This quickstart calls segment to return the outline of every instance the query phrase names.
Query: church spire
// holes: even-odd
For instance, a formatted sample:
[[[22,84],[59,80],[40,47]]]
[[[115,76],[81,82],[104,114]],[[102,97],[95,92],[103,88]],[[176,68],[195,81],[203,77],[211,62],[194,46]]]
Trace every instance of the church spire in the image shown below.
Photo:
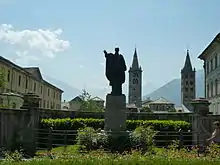
[[[182,72],[192,71],[192,66],[189,54],[189,50],[187,50],[187,52],[184,68],[183,66]]]
[[[137,54],[136,48],[135,46],[135,51],[133,56],[132,67],[130,68],[135,69],[139,69],[138,59]]]

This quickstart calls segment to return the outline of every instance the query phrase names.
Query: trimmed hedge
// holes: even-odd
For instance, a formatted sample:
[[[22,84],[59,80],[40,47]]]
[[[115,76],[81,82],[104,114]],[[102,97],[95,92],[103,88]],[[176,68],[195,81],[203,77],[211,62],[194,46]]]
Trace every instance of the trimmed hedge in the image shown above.
[[[79,128],[88,127],[94,127],[92,128],[97,129],[99,128],[104,129],[104,119],[96,119],[88,118],[90,119],[77,118],[73,119],[68,118],[64,119],[42,119],[40,124],[40,128],[45,129],[54,128],[52,129],[59,130],[78,130]],[[177,131],[181,128],[184,132],[192,128],[191,127],[190,123],[183,121],[163,120],[128,120],[126,121],[127,125],[127,130],[134,130],[136,127],[141,126],[151,126],[154,130],[159,131]]]

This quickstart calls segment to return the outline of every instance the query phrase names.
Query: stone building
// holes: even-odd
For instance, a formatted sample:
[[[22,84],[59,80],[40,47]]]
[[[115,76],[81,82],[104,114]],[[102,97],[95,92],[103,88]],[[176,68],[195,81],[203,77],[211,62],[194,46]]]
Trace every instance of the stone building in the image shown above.
[[[190,102],[191,100],[196,98],[196,90],[195,73],[196,73],[195,68],[193,70],[189,54],[189,52],[187,49],[187,56],[186,54],[185,64],[182,70],[181,71],[181,104],[188,108],[191,112],[192,108]]]
[[[40,107],[44,108],[59,109],[61,108],[61,99],[63,91],[57,87],[44,80],[38,67],[32,67],[24,68],[17,65],[12,62],[11,61],[0,56],[0,65],[1,73],[3,73],[5,78],[6,83],[5,84],[5,88],[1,89],[0,93],[15,93],[22,95],[28,93],[34,93],[38,95],[41,99],[40,103]]]
[[[156,112],[162,112],[175,111],[175,104],[162,97],[161,97],[153,101],[150,101],[148,104],[148,105],[151,111]],[[145,105],[146,107],[146,104]]]
[[[77,96],[68,102],[64,101],[62,104],[62,109],[64,110],[66,109],[67,111],[67,109],[71,110],[76,111],[80,110],[82,103],[83,100],[82,99],[80,96]],[[104,109],[104,100],[96,96],[96,97],[91,98],[90,102],[91,100],[95,105],[101,109]]]
[[[135,104],[138,108],[142,106],[142,69],[139,65],[138,60],[136,48],[135,49],[132,64],[132,65],[129,70],[129,87],[128,96],[129,94],[128,103],[131,104]]]
[[[198,58],[204,61],[204,65],[203,65],[205,76],[205,96],[210,102],[211,103],[209,108],[210,110],[210,112],[212,112],[215,114],[220,114],[220,32],[205,49],[199,56]]]

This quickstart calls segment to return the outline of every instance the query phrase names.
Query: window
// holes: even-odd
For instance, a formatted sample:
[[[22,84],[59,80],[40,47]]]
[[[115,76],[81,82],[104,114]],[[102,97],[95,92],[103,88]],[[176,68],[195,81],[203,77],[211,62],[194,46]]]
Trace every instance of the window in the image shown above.
[[[188,85],[188,81],[186,81],[186,85]]]
[[[34,83],[34,93],[36,90],[36,83]]]
[[[218,80],[216,78],[215,83],[215,95],[218,95]]]
[[[207,64],[206,69],[207,72],[205,73],[209,73],[209,67],[210,69],[209,65],[209,61],[207,61],[206,66]]]
[[[50,89],[48,89],[48,97],[50,94]]]
[[[210,87],[208,83],[207,86],[207,90],[206,93],[208,99],[210,95],[210,93],[209,95]]]
[[[46,108],[46,100],[44,100],[43,103],[43,107]]]
[[[19,87],[21,84],[21,76],[19,74],[18,83]]]
[[[191,73],[190,78],[194,78],[194,75],[192,74]]]
[[[188,75],[185,75],[186,80],[188,77]]]
[[[49,101],[47,101],[47,108],[49,108]]]
[[[215,68],[219,67],[218,66],[218,62],[217,53],[215,56]]]
[[[213,69],[213,59],[211,59],[210,64],[211,65],[210,70],[211,72]]]
[[[194,84],[193,81],[190,81],[190,85],[193,85]]]
[[[193,92],[194,91],[193,88],[190,88],[190,92]]]
[[[7,77],[9,83],[10,81],[10,70],[8,70],[8,79]]]
[[[3,105],[3,98],[0,97],[0,105]]]
[[[41,84],[40,88],[41,94],[43,93],[42,86]]]
[[[188,92],[188,88],[185,88],[185,92]]]
[[[26,78],[26,90],[28,87],[28,80]]]
[[[210,97],[214,96],[213,95],[213,82],[211,82],[211,88],[210,86],[211,90],[211,96]]]
[[[51,102],[51,104],[50,108],[53,109],[53,102]]]

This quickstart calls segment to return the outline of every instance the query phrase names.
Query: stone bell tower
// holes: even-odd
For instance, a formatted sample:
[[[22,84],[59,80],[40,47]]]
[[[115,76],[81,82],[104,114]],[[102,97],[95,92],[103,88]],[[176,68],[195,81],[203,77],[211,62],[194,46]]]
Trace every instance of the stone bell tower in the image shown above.
[[[129,104],[135,104],[139,109],[142,105],[142,70],[140,66],[139,65],[138,60],[136,47],[134,53],[133,58],[132,65],[129,70],[129,89],[128,93],[129,97]]]
[[[181,71],[181,103],[190,110],[192,110],[192,107],[190,103],[191,101],[192,100],[196,98],[196,82],[195,73],[196,75],[195,67],[193,70],[189,54],[189,52],[187,49],[187,53],[184,67],[183,68]]]

